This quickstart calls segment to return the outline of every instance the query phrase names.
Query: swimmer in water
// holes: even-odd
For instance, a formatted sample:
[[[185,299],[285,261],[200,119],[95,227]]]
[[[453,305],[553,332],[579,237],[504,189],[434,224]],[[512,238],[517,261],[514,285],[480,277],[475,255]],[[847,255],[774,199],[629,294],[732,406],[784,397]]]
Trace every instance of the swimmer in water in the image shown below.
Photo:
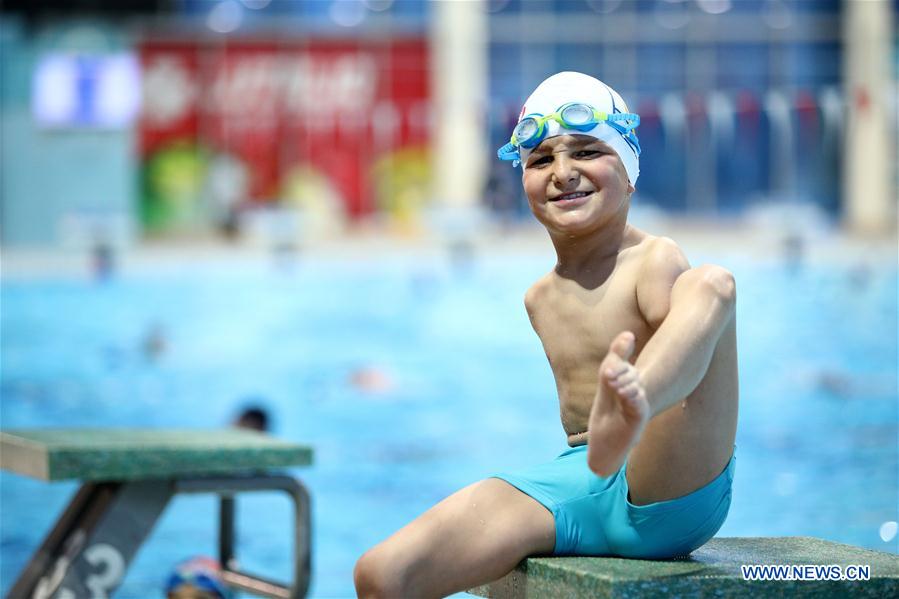
[[[207,557],[196,557],[179,564],[168,578],[165,589],[166,599],[230,599],[233,595],[224,583],[221,577],[221,568],[217,561]]]
[[[253,404],[245,407],[234,421],[233,426],[237,428],[245,429],[263,433],[269,432],[270,420],[268,412],[263,406]]]
[[[98,281],[106,281],[112,278],[115,272],[115,254],[111,245],[103,241],[97,241],[91,249],[91,266],[94,277]]]
[[[158,322],[150,325],[141,342],[141,348],[142,352],[147,359],[151,361],[157,361],[165,352],[168,345],[164,327]]]
[[[386,394],[392,392],[395,387],[394,381],[387,372],[372,365],[360,367],[352,371],[348,378],[349,383],[356,389],[368,394]]]
[[[545,350],[557,385],[562,423],[569,447],[552,461],[479,481],[453,494],[365,554],[356,562],[355,585],[360,597],[442,597],[501,578],[529,555],[606,555],[639,558],[667,558],[688,554],[711,538],[723,524],[730,505],[738,399],[734,278],[726,269],[709,264],[692,268],[676,242],[644,232],[626,222],[639,171],[638,115],[630,114],[621,96],[599,80],[581,73],[563,72],[546,79],[526,101],[511,142],[499,150],[500,157],[522,163],[522,182],[533,214],[547,230],[556,252],[556,265],[524,294],[525,308]]]

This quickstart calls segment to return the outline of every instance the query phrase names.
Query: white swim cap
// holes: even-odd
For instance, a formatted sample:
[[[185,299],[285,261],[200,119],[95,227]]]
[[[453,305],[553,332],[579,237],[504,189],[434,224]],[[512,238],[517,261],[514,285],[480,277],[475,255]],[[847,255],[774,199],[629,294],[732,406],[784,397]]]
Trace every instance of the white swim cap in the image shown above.
[[[579,102],[591,105],[598,110],[609,114],[629,112],[623,98],[614,90],[596,78],[581,73],[567,71],[555,74],[544,80],[534,91],[526,101],[519,116],[520,119],[530,114],[549,115],[565,104],[571,102]],[[588,135],[604,141],[616,151],[622,161],[631,184],[635,186],[639,173],[639,158],[636,150],[624,137],[621,133],[605,122],[597,124],[593,129],[586,131],[568,129],[551,119],[546,123],[547,129],[546,138],[568,134]],[[526,163],[527,158],[532,149],[521,147],[519,151],[522,165]]]

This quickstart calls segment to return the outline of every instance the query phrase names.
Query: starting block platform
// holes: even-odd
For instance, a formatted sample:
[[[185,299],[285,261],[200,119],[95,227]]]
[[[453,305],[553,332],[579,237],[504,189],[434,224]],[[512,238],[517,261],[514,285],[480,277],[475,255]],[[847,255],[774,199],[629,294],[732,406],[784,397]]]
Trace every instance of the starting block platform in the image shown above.
[[[484,597],[510,599],[572,599],[585,597],[635,599],[666,597],[710,598],[721,599],[749,597],[767,599],[789,597],[828,598],[834,599],[899,597],[899,556],[809,537],[775,537],[771,538],[714,538],[685,558],[670,560],[647,560],[606,557],[535,557],[524,560],[508,575],[490,584],[471,589],[470,593]],[[742,571],[743,565],[840,566],[842,573],[849,574],[848,566],[868,566],[869,580],[817,580],[745,580]],[[861,572],[853,570],[853,577]]]
[[[260,596],[287,599],[305,597],[309,584],[311,569],[311,534],[310,499],[307,490],[296,478],[274,471],[280,468],[311,465],[313,457],[312,447],[282,441],[261,433],[238,429],[214,430],[87,429],[34,429],[0,431],[0,468],[44,481],[79,480],[83,483],[7,594],[10,599],[72,599],[80,597],[110,598],[123,579],[130,562],[173,496],[180,493],[209,493],[219,495],[219,556],[223,580],[231,587]],[[279,491],[288,494],[294,506],[294,580],[288,585],[236,570],[234,540],[234,495],[256,491]]]

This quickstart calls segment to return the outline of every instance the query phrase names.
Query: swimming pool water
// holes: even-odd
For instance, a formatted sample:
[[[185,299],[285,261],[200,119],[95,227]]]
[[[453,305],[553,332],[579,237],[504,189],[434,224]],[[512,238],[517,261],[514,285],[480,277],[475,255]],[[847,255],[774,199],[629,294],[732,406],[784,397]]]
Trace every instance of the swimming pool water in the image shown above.
[[[522,306],[522,296],[529,283],[551,267],[547,255],[481,256],[466,266],[435,255],[302,260],[291,269],[221,264],[128,272],[100,285],[82,277],[2,279],[1,419],[3,428],[50,426],[140,426],[213,428],[225,426],[249,397],[269,407],[274,418],[274,435],[314,445],[317,459],[313,468],[292,470],[309,486],[313,499],[313,597],[352,597],[352,566],[361,553],[458,488],[496,472],[551,459],[565,447],[551,372]],[[897,553],[897,539],[881,540],[880,524],[897,520],[897,275],[895,263],[793,270],[739,259],[725,263],[737,276],[741,404],[734,500],[721,536],[811,535]],[[117,597],[162,597],[162,584],[172,565],[193,554],[215,555],[216,505],[211,496],[176,497],[134,562]],[[0,477],[0,571],[3,594],[76,488],[73,483],[47,484],[4,473]],[[290,575],[289,502],[278,495],[260,494],[238,499],[238,553],[244,568],[286,580]],[[376,373],[377,389],[366,391],[351,383],[360,371]]]

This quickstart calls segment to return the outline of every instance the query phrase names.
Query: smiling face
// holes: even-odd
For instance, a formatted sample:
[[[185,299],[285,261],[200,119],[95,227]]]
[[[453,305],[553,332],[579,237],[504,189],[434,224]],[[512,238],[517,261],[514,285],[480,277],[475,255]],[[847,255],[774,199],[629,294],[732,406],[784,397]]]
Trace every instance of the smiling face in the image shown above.
[[[630,184],[623,164],[617,153],[606,143],[591,136],[579,135],[561,135],[544,140],[528,157],[523,172],[522,180],[531,210],[535,216],[550,232],[575,236],[593,232],[618,219],[626,219],[630,195],[635,190]]]

